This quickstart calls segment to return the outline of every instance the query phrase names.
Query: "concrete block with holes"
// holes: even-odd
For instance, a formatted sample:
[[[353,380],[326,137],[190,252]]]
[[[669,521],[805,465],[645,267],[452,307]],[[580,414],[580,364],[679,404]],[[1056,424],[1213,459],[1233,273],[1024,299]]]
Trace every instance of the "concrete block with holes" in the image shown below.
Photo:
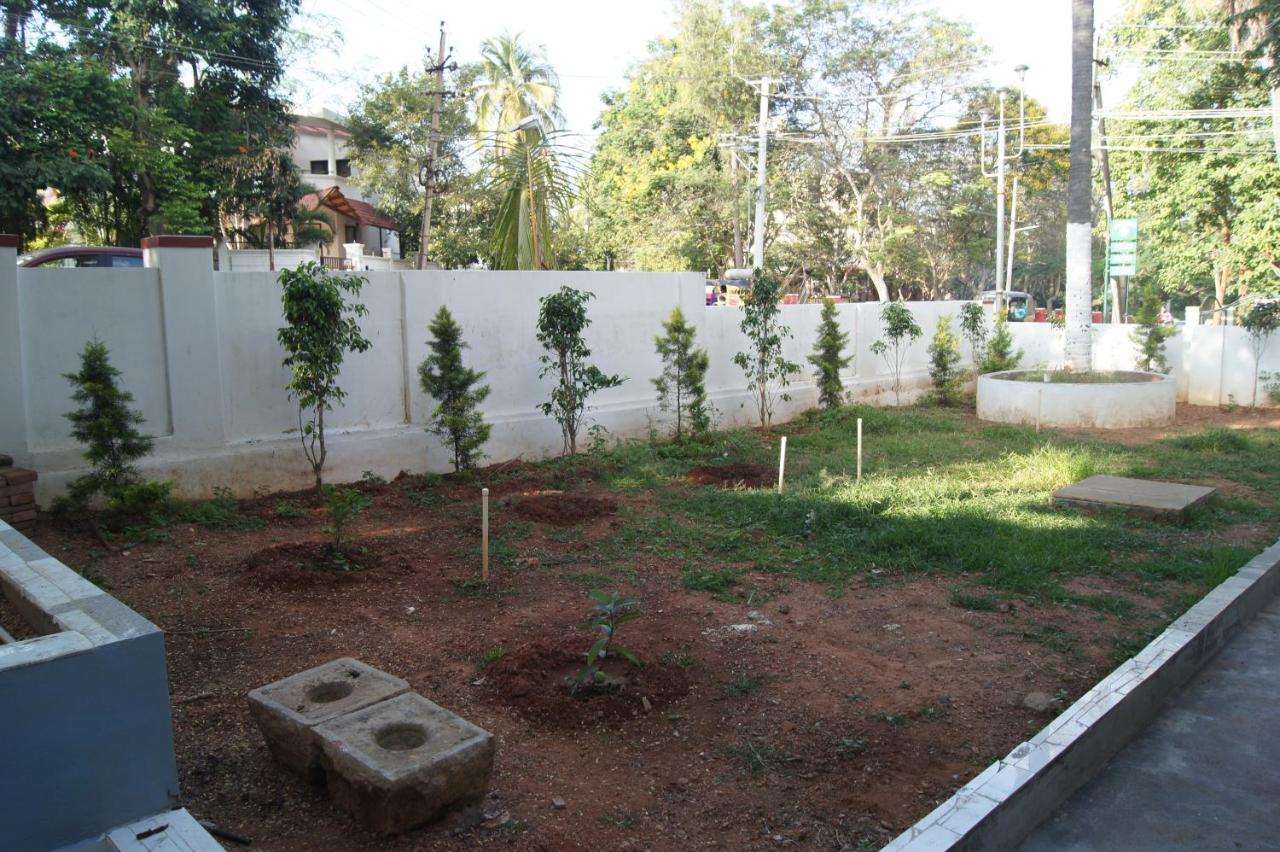
[[[315,726],[406,693],[409,687],[404,680],[373,668],[353,658],[340,658],[251,691],[247,697],[251,714],[274,757],[295,774],[313,781],[321,780],[319,742],[314,733]]]
[[[458,828],[478,820],[492,772],[495,748],[493,735],[417,694],[412,692],[336,718],[314,729],[322,745],[322,762],[331,799],[371,831],[395,835],[434,820],[444,820]]]

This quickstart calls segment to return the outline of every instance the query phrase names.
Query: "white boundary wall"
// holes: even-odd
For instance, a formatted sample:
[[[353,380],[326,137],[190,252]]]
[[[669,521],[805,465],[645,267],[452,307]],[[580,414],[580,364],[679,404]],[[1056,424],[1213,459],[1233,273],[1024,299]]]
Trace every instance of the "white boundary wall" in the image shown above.
[[[257,489],[305,488],[312,481],[297,438],[297,411],[283,390],[288,379],[275,333],[281,322],[279,285],[270,272],[213,272],[209,247],[164,237],[146,251],[146,268],[139,270],[16,270],[12,248],[0,247],[0,448],[40,472],[39,498],[46,502],[83,468],[63,414],[73,408],[64,374],[76,369],[79,349],[94,334],[106,342],[156,441],[155,452],[142,466],[148,476],[174,478],[180,496],[205,496],[221,484],[244,496]],[[679,304],[712,360],[707,383],[721,426],[751,424],[755,413],[741,372],[730,359],[746,347],[738,308],[704,306],[704,276],[692,273],[425,271],[370,271],[361,298],[370,312],[361,325],[374,346],[366,353],[349,356],[340,381],[349,397],[326,418],[331,430],[328,479],[354,481],[367,469],[388,478],[401,471],[447,471],[449,455],[422,427],[433,404],[419,389],[416,367],[426,355],[427,324],[440,305],[447,304],[465,331],[467,364],[485,371],[492,390],[483,412],[495,430],[485,449],[489,462],[554,455],[562,449],[558,425],[536,410],[550,386],[538,377],[540,349],[533,334],[539,298],[565,285],[592,292],[588,342],[601,369],[628,377],[623,385],[596,395],[590,416],[617,437],[640,436],[665,425],[650,383],[661,367],[653,345],[662,320]],[[1240,328],[1193,327],[1167,345],[1181,398],[1204,404],[1247,400],[1253,370],[1246,337]],[[878,303],[838,305],[855,359],[844,378],[854,400],[892,404],[891,375],[883,360],[869,351],[880,332]],[[795,335],[784,348],[803,371],[775,412],[779,423],[817,403],[807,356],[814,346],[820,305],[783,306],[783,318]],[[957,301],[909,304],[926,334],[911,348],[904,373],[903,403],[918,398],[928,387],[926,347],[938,316],[958,312]],[[1061,333],[1045,324],[1011,325],[1027,367],[1061,364]],[[1133,362],[1127,327],[1106,327],[1095,330],[1097,367],[1130,369]],[[1280,371],[1279,341],[1262,368]]]

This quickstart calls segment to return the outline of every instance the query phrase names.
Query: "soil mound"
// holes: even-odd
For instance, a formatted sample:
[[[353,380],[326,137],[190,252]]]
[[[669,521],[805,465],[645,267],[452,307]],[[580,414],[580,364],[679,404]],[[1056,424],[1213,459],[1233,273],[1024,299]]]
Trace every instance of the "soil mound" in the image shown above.
[[[695,483],[705,485],[716,485],[727,488],[760,488],[769,487],[776,482],[777,472],[771,466],[755,464],[741,463],[693,468],[688,474],[688,478]]]
[[[577,494],[559,493],[542,493],[523,497],[516,502],[514,508],[518,515],[527,520],[559,526],[570,526],[617,512],[617,502],[608,498]]]
[[[330,544],[325,542],[294,542],[271,546],[248,556],[241,565],[248,583],[262,590],[285,591],[292,589],[314,587],[336,587],[358,582],[363,570],[374,567],[381,561],[375,552],[369,549],[354,554],[347,561],[347,570],[343,569]]]

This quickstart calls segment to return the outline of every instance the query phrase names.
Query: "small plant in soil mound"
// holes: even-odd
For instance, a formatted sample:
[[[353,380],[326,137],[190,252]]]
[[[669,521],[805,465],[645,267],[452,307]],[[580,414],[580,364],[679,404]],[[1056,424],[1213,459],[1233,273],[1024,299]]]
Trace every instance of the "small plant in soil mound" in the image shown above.
[[[322,488],[331,523],[322,530],[331,536],[330,546],[335,563],[344,570],[350,569],[354,550],[350,529],[357,515],[371,504],[369,498],[356,489],[326,485]]]
[[[584,687],[590,689],[604,684],[607,679],[602,667],[611,654],[615,654],[638,668],[642,664],[631,651],[615,643],[617,629],[623,624],[640,617],[639,600],[632,597],[622,597],[617,590],[607,594],[601,591],[591,591],[591,596],[596,601],[588,618],[588,625],[601,634],[585,654],[586,666],[575,678],[570,691],[575,694]]]

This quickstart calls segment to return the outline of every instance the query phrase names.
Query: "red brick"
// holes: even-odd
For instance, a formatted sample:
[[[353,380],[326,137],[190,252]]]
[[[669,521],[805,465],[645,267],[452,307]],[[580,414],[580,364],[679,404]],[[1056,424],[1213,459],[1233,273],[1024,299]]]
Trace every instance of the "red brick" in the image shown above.
[[[14,468],[8,470],[1,474],[8,486],[13,486],[36,482],[37,477],[37,473],[33,470]]]
[[[24,521],[35,521],[37,514],[36,510],[33,508],[28,510],[15,513],[6,520],[12,525],[16,525]]]
[[[18,493],[9,496],[8,500],[11,506],[16,506],[25,505],[34,503],[34,492],[28,489],[25,493]]]

